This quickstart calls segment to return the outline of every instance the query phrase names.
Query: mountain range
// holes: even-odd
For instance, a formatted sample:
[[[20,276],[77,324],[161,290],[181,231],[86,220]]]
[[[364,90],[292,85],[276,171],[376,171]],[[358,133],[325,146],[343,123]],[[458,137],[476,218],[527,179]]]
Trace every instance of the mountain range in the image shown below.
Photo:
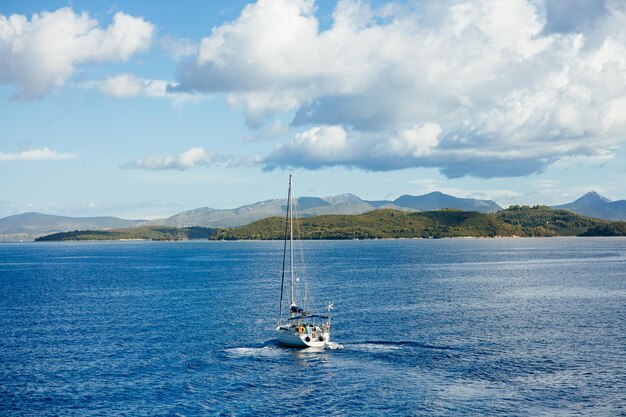
[[[77,230],[101,230],[125,228],[139,226],[162,226],[185,227],[199,226],[216,228],[241,226],[266,217],[285,215],[287,203],[286,199],[271,199],[232,209],[217,209],[206,207],[185,211],[166,218],[154,220],[128,220],[115,217],[68,217],[37,213],[26,213],[7,217],[0,219],[0,240],[30,240],[46,234]],[[394,200],[364,200],[352,194],[344,194],[327,197],[301,197],[296,200],[298,215],[303,218],[327,214],[359,214],[385,208],[406,211],[426,211],[447,208],[488,213],[503,210],[495,201],[466,198],[459,198],[439,192],[432,192],[421,196],[403,195]],[[611,201],[593,191],[570,203],[553,207],[567,209],[582,215],[610,220],[626,220],[626,200]]]
[[[466,211],[493,212],[503,209],[492,200],[481,200],[455,197],[438,192],[434,192],[420,196],[404,195],[394,200],[383,200],[373,201],[363,200],[352,194],[343,194],[335,196],[321,198],[317,197],[303,197],[296,199],[296,205],[298,216],[303,218],[327,214],[361,214],[373,210],[385,208],[406,211],[424,211],[445,208],[454,208]],[[186,227],[196,226],[209,227],[232,227],[241,226],[266,217],[286,215],[287,199],[272,199],[233,209],[214,209],[206,207],[182,212],[168,218],[149,221],[141,224],[147,226],[163,226]]]
[[[74,230],[98,230],[129,227],[134,227],[145,221],[143,220],[128,220],[115,217],[104,216],[100,217],[73,217],[61,216],[31,212],[6,217],[0,219],[0,240],[29,240],[37,236],[50,233]]]

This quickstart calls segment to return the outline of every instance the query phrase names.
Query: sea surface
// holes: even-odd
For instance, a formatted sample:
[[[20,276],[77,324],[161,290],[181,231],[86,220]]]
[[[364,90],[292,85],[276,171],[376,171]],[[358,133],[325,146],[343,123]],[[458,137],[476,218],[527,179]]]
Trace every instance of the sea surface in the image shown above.
[[[344,348],[307,351],[282,348],[275,343],[273,333],[278,311],[282,242],[105,242],[0,244],[0,416],[97,415],[158,416],[262,416],[327,415],[331,416],[536,415],[585,415],[615,416],[626,414],[626,238],[537,238],[533,239],[471,239],[356,241],[309,241],[302,244],[312,291],[319,303],[334,302],[332,338]]]

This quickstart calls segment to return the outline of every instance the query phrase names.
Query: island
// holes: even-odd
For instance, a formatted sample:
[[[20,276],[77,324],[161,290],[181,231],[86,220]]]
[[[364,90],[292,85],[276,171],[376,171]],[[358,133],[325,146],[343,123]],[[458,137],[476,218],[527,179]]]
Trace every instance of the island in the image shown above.
[[[356,215],[324,215],[299,219],[296,232],[301,239],[366,239],[474,237],[478,238],[509,237],[601,236],[626,236],[626,221],[610,221],[582,216],[565,209],[555,209],[545,206],[512,206],[494,213],[483,213],[450,209],[419,212],[409,212],[387,209],[378,210]],[[223,240],[276,240],[284,238],[285,219],[281,217],[269,217],[243,226],[230,228],[177,227],[134,227],[121,229],[76,231],[57,233],[37,238],[36,241],[120,240],[163,240],[172,241],[196,239]]]
[[[87,230],[81,231],[77,230],[73,231],[55,233],[36,238],[35,241],[65,241],[94,240],[142,240],[165,241],[175,241],[197,239],[210,239],[216,234],[217,229],[213,228],[197,227],[188,227],[180,228],[164,226],[159,226],[155,227],[135,227],[105,230]]]

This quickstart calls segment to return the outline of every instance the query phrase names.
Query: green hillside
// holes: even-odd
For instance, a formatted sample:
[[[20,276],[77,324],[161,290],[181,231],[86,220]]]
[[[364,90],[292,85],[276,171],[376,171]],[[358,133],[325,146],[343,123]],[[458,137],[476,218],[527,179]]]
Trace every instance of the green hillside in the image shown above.
[[[335,239],[410,238],[481,237],[516,236],[626,236],[626,222],[612,222],[584,217],[565,210],[554,210],[544,206],[516,206],[493,214],[452,210],[442,210],[410,213],[392,210],[379,210],[359,215],[328,215],[298,220],[298,237],[304,239]],[[284,236],[285,218],[272,217],[254,222],[238,228],[220,229],[214,238],[230,240],[247,239],[280,239]]]
[[[580,236],[626,236],[626,222],[622,221],[618,222],[613,222],[588,229],[588,230],[580,234]]]
[[[522,228],[524,236],[575,236],[584,234],[597,228],[598,232],[594,235],[606,235],[601,232],[603,226],[611,224],[618,224],[621,222],[614,222],[582,216],[568,210],[560,209],[555,209],[545,206],[512,206],[507,209],[495,213],[497,218],[509,224],[518,226]]]
[[[489,214],[451,210],[445,210],[417,213],[410,213],[392,210],[379,210],[359,215],[328,215],[298,220],[298,236],[303,239],[338,239],[407,238],[432,238],[465,236],[486,237],[519,235],[521,228],[509,225]],[[255,222],[239,228],[227,229],[220,229],[215,238],[228,239],[281,239],[284,235],[285,219],[274,217]]]

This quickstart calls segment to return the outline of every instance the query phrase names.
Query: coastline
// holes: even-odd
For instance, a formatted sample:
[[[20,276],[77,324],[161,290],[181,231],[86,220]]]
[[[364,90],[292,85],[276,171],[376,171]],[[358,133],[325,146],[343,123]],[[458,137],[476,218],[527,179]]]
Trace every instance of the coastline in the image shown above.
[[[96,243],[100,242],[105,243],[117,242],[136,243],[140,242],[163,243],[216,242],[214,243],[235,242],[278,242],[282,239],[225,239],[221,240],[215,239],[189,239],[167,240],[135,239],[73,239],[71,240],[48,240],[44,241],[26,240],[10,240],[0,241],[0,244],[22,244],[35,243],[39,244],[72,243]],[[428,238],[418,237],[378,238],[340,239],[342,238],[318,239],[301,239],[304,241],[351,241],[355,242],[362,241],[387,241],[410,240],[460,240],[511,239],[572,239],[579,238],[583,239],[596,238],[626,238],[626,236],[579,236],[573,235],[553,236],[521,236],[513,235],[511,236],[464,236]]]

